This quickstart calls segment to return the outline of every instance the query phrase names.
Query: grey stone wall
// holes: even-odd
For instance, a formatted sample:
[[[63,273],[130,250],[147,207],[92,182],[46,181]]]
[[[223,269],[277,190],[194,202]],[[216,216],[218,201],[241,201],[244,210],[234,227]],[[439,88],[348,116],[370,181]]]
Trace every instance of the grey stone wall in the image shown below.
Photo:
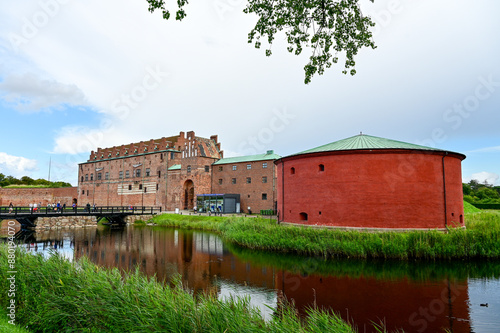
[[[95,216],[67,216],[63,217],[39,217],[35,222],[36,226],[35,230],[39,230],[55,228],[73,228],[86,227],[97,226],[97,220]]]
[[[97,220],[95,216],[66,216],[62,217],[39,217],[35,222],[36,226],[35,230],[37,231],[47,229],[68,228],[94,227],[97,226]],[[155,215],[134,215],[125,217],[125,222],[128,224],[133,224],[136,220],[148,221]]]

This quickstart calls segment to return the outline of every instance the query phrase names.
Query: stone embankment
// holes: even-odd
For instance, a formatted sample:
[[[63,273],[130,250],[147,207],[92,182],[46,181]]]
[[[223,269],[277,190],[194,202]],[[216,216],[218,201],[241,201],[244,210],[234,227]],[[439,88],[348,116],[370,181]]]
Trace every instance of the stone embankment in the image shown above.
[[[74,228],[93,227],[97,226],[97,218],[94,216],[66,216],[62,217],[39,217],[35,222],[36,226],[35,230],[39,230],[65,228]],[[126,224],[132,224],[138,220],[147,221],[151,219],[154,215],[134,215],[132,216],[128,216],[124,219]]]

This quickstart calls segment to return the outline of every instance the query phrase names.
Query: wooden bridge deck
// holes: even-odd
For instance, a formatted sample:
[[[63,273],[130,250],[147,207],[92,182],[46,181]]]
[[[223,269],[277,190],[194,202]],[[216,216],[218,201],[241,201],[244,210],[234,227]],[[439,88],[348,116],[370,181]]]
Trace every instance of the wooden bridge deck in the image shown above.
[[[38,217],[57,217],[80,216],[96,216],[98,222],[105,217],[108,221],[108,224],[124,225],[124,217],[132,215],[154,215],[162,212],[161,207],[148,207],[144,206],[138,207],[112,206],[107,206],[105,207],[80,207],[58,208],[44,207],[35,209],[28,207],[15,207],[11,208],[7,207],[0,207],[0,220],[9,220],[7,219],[17,220],[21,225],[21,229],[32,228],[36,226],[35,222]]]
[[[162,207],[149,207],[145,206],[139,207],[115,206],[107,206],[105,207],[99,207],[87,209],[86,207],[76,207],[78,208],[68,207],[59,209],[46,207],[38,208],[35,210],[29,207],[14,207],[10,210],[9,207],[0,207],[0,220],[5,219],[12,219],[28,217],[47,217],[70,216],[102,216],[125,215],[145,215],[149,214],[154,215],[162,212]]]

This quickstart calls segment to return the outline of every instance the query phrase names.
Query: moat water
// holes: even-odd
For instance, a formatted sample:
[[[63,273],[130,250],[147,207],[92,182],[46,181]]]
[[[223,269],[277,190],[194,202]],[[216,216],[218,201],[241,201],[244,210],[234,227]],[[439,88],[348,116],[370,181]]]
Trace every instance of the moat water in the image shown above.
[[[500,261],[461,262],[415,262],[348,260],[325,260],[321,258],[309,258],[251,251],[226,244],[216,235],[209,233],[154,227],[128,227],[123,229],[94,228],[74,230],[52,230],[34,234],[25,245],[30,252],[48,255],[54,249],[72,261],[85,256],[98,265],[128,270],[137,267],[146,274],[168,283],[177,274],[181,274],[183,283],[195,293],[206,291],[217,293],[221,299],[233,295],[250,297],[252,305],[258,307],[267,319],[285,302],[293,302],[301,315],[305,315],[308,308],[317,306],[335,312],[354,325],[359,332],[374,332],[373,323],[383,323],[390,332],[398,330],[408,332],[500,332]]]

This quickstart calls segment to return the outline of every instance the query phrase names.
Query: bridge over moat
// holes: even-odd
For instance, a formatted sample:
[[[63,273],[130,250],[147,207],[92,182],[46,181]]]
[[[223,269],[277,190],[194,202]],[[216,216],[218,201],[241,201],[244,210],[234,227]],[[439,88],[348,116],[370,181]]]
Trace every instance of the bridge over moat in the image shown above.
[[[95,216],[97,223],[105,218],[109,224],[118,225],[124,225],[126,216],[141,215],[155,215],[162,212],[162,207],[150,207],[144,206],[138,207],[116,206],[107,206],[103,207],[78,207],[60,208],[44,207],[35,209],[30,207],[0,207],[0,220],[5,220],[9,219],[18,221],[21,225],[21,229],[35,228],[37,225],[36,220],[39,218],[55,218],[84,217]]]

